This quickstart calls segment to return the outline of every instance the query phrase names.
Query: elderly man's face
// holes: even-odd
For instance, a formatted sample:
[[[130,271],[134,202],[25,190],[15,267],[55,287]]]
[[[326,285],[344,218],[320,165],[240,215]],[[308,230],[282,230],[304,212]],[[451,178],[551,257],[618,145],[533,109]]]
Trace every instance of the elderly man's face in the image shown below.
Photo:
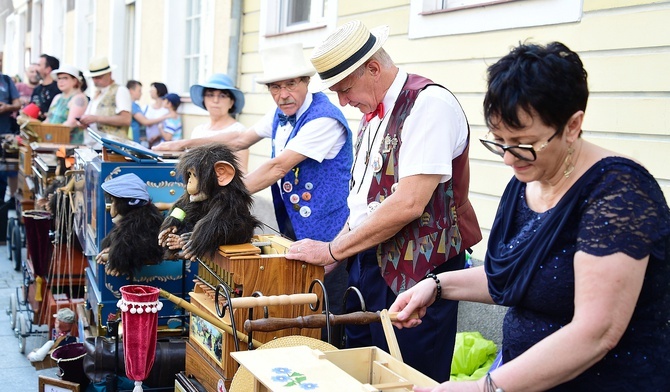
[[[338,99],[341,106],[349,105],[358,108],[363,114],[373,112],[379,103],[374,94],[375,90],[374,79],[369,72],[365,72],[360,76],[355,74],[350,75],[330,88],[331,91],[337,93]]]
[[[103,88],[109,86],[112,82],[111,72],[101,75],[92,77],[93,82],[96,88]]]
[[[308,91],[308,85],[309,79],[297,78],[289,79],[266,84],[274,100],[279,108],[285,115],[289,116],[297,113],[297,112],[304,102]]]

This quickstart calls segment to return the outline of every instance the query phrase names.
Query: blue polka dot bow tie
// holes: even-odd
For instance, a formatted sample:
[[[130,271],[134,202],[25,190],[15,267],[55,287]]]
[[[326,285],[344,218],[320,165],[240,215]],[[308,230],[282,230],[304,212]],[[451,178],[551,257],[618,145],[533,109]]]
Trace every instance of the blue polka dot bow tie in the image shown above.
[[[280,126],[284,126],[288,123],[292,124],[290,125],[295,126],[296,119],[296,115],[295,114],[288,116],[285,115],[281,113],[278,114],[279,118],[279,122]]]

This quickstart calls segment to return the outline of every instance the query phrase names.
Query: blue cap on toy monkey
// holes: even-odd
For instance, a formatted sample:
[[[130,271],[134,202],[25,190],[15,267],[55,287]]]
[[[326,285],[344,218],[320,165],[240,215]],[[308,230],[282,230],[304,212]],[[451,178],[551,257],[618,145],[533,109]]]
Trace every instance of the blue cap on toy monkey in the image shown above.
[[[150,197],[145,182],[133,173],[132,173],[119,176],[104,182],[101,186],[105,192],[115,197],[120,198],[140,200],[146,202],[150,201]],[[136,203],[131,203],[132,204],[138,204]]]

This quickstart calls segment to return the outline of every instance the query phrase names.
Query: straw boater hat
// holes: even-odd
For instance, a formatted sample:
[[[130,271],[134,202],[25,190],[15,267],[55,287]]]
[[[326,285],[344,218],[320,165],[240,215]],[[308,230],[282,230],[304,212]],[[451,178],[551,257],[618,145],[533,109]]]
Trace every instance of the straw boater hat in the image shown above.
[[[264,73],[255,81],[260,84],[266,84],[300,77],[311,76],[315,74],[314,68],[305,60],[302,45],[298,43],[293,44],[268,48],[261,51],[261,57]]]
[[[360,21],[355,20],[340,27],[320,44],[314,50],[310,60],[316,69],[321,79],[322,86],[321,90],[331,87],[345,78],[366,61],[382,47],[388,37],[389,31],[389,26],[380,26],[370,30]]]
[[[116,65],[110,65],[107,57],[97,57],[90,60],[89,69],[85,76],[88,77],[94,77],[110,73],[116,68]]]

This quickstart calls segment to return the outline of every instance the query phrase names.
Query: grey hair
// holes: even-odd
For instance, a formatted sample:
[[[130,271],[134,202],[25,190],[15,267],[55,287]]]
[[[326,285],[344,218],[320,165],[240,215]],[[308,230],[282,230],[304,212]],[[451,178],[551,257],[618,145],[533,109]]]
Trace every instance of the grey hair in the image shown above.
[[[373,60],[379,62],[382,68],[386,69],[391,67],[394,65],[392,60],[389,54],[382,48],[381,48],[376,52],[366,61],[349,75],[359,78],[362,76],[368,64]]]

